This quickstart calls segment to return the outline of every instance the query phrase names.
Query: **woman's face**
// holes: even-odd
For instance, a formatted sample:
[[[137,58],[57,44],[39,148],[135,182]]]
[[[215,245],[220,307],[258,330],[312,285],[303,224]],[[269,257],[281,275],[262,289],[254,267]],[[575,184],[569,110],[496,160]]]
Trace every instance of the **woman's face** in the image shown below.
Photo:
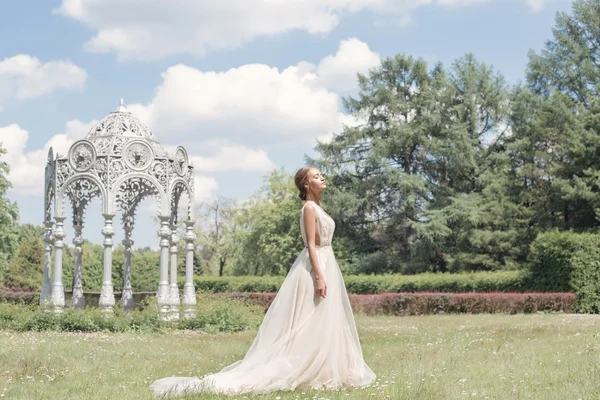
[[[325,189],[326,187],[325,181],[323,176],[319,170],[313,167],[308,173],[307,191],[315,193],[319,193]]]

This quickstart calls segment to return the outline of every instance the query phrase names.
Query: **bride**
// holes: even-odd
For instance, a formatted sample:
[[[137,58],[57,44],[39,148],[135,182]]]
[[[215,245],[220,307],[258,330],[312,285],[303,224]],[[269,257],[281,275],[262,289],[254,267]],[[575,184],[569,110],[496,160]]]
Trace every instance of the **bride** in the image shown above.
[[[323,176],[316,167],[304,167],[296,173],[295,182],[305,203],[301,212],[300,226],[305,247],[295,261],[268,310],[252,344],[244,358],[224,368],[220,372],[202,377],[168,377],[157,380],[150,386],[156,396],[167,396],[206,392],[230,395],[245,393],[259,394],[279,390],[335,389],[344,386],[365,386],[374,382],[376,376],[364,361],[355,322],[341,272],[335,258],[331,245],[335,224],[333,220],[320,206],[321,193],[326,187]]]

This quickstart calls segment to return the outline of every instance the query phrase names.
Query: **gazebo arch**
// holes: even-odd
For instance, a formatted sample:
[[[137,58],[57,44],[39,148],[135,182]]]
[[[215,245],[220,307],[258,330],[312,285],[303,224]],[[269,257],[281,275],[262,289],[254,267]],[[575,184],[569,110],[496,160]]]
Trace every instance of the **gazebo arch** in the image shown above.
[[[99,303],[101,308],[110,311],[115,304],[112,276],[113,217],[120,212],[125,235],[122,242],[125,248],[124,271],[121,305],[127,310],[133,307],[131,284],[131,249],[134,243],[131,239],[138,205],[144,198],[153,197],[157,200],[157,213],[161,223],[158,233],[160,237],[160,280],[158,284],[157,301],[163,312],[177,310],[180,303],[177,285],[177,244],[178,206],[181,195],[186,192],[190,200],[185,221],[186,231],[183,237],[186,241],[186,282],[184,288],[183,304],[189,309],[195,304],[195,290],[193,284],[193,242],[195,238],[193,231],[193,166],[184,148],[180,146],[172,153],[162,146],[150,130],[123,107],[122,100],[120,107],[91,129],[86,138],[75,142],[70,148],[66,156],[54,155],[53,150],[49,150],[46,172],[44,212],[45,235],[44,282],[40,302],[49,302],[58,312],[65,308],[65,296],[62,275],[62,254],[65,236],[64,225],[65,215],[64,200],[68,197],[72,206],[75,253],[73,296],[73,308],[82,308],[84,304],[81,276],[83,267],[81,258],[82,232],[86,207],[93,198],[100,197],[102,204],[104,247],[104,275]],[[171,264],[171,285],[167,280],[169,260]],[[54,206],[54,224],[51,219],[52,202]],[[54,269],[50,255],[54,246]],[[52,268],[54,273],[50,283]]]

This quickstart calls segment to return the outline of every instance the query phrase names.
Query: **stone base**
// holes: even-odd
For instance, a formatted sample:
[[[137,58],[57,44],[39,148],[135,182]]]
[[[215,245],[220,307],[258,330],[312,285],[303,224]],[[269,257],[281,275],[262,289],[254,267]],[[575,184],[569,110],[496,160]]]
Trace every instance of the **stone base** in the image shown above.
[[[83,293],[83,287],[73,288],[72,303],[72,305],[74,309],[79,310],[83,309],[85,305],[85,301]]]
[[[171,321],[175,321],[179,319],[179,314],[178,309],[175,313],[170,309],[167,310],[162,312],[161,311],[160,317],[159,315],[160,320],[168,322]]]
[[[51,295],[51,284],[47,283],[44,283],[42,287],[42,290],[40,296],[40,305],[42,305],[49,300],[49,299]]]
[[[99,306],[102,311],[109,312],[113,312],[113,308],[115,305],[115,300],[113,286],[112,282],[103,282],[99,302]]]
[[[171,313],[179,313],[180,299],[178,287],[176,284],[171,284],[169,288],[169,299],[170,309]]]
[[[195,306],[196,304],[196,297],[195,288],[193,284],[191,283],[186,283],[184,284],[183,293],[183,299],[182,304],[185,306]]]
[[[123,289],[120,303],[123,309],[127,311],[132,310],[134,307],[134,302],[132,290],[131,288],[126,288],[128,289]]]
[[[179,307],[172,307],[169,313],[168,312],[169,318],[169,320],[179,320],[180,316]]]
[[[168,282],[160,282],[158,287],[157,296],[157,303],[162,313],[166,313],[170,311],[170,288]]]
[[[50,300],[51,307],[58,313],[62,313],[65,307],[65,300],[64,287],[62,283],[53,283],[52,286]]]
[[[188,307],[184,307],[183,314],[183,318],[185,319],[194,318],[196,314],[195,311],[196,311],[195,307],[191,307],[187,306]]]

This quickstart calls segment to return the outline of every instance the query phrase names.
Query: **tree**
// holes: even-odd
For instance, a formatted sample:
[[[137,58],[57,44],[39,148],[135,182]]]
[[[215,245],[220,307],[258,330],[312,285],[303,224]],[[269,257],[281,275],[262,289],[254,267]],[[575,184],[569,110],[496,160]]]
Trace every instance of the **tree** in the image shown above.
[[[600,116],[600,38],[599,34],[600,18],[600,0],[575,0],[572,6],[572,15],[563,12],[557,14],[553,35],[540,54],[529,52],[530,60],[527,71],[528,85],[533,94],[527,94],[523,89],[515,104],[531,109],[516,111],[520,114],[518,134],[513,141],[513,160],[522,163],[522,185],[528,185],[528,203],[533,209],[533,223],[544,228],[552,226],[564,229],[589,229],[597,226],[600,219]]]
[[[331,143],[320,143],[317,148],[321,158],[312,161],[332,176],[337,219],[342,221],[342,237],[365,237],[357,247],[368,252],[381,251],[406,265],[389,265],[391,271],[417,272],[431,264],[444,268],[454,252],[467,251],[468,243],[461,244],[455,234],[456,220],[452,220],[452,209],[465,200],[472,212],[481,213],[484,202],[476,199],[475,193],[481,195],[488,180],[485,176],[498,167],[497,148],[507,129],[507,90],[502,76],[470,55],[457,60],[448,71],[439,63],[429,72],[424,61],[399,55],[383,61],[380,67],[370,71],[368,76],[359,75],[359,99],[345,99],[347,110],[364,123],[357,127],[345,127],[342,133],[335,135]],[[344,207],[349,207],[351,217],[344,216]]]
[[[196,227],[198,236],[198,241],[201,247],[200,252],[201,256],[209,266],[208,271],[213,271],[211,267],[214,263],[218,270],[218,275],[223,276],[225,271],[225,267],[235,255],[238,248],[235,241],[235,236],[236,232],[239,228],[236,216],[238,209],[237,203],[230,199],[220,197],[212,203],[204,203],[199,206],[199,222]]]
[[[10,171],[8,164],[0,159],[0,278],[1,280],[8,266],[8,262],[17,251],[18,247],[18,235],[16,231],[18,216],[18,209],[16,203],[9,201],[6,194],[11,185],[7,177]],[[6,153],[0,142],[0,157]]]
[[[41,288],[43,279],[43,270],[41,266],[43,265],[43,243],[41,237],[33,236],[29,236],[19,244],[18,251],[16,255],[11,260],[9,264],[7,273],[4,280],[4,286],[24,290],[38,290]]]
[[[374,251],[398,246],[397,253],[405,261],[410,260],[410,247],[415,238],[413,224],[418,222],[423,206],[429,201],[430,191],[429,163],[427,156],[432,137],[426,133],[434,130],[438,116],[433,111],[436,105],[435,94],[444,79],[442,72],[438,67],[429,73],[424,61],[400,55],[383,61],[381,67],[371,71],[368,76],[359,75],[359,99],[349,98],[344,100],[347,110],[366,122],[358,127],[345,127],[343,133],[335,135],[331,143],[320,143],[317,148],[321,158],[310,162],[317,164],[333,181],[333,186],[348,194],[345,203],[353,208],[349,211],[355,216],[350,223],[362,230],[368,229],[373,237],[378,237],[369,250]],[[339,234],[353,232],[352,228],[345,227]],[[343,224],[348,220],[341,219]]]
[[[553,39],[547,41],[545,48],[540,54],[530,51],[529,56],[530,60],[527,70],[527,78],[530,89],[535,93],[548,97],[555,91],[566,94],[576,103],[588,108],[598,103],[600,92],[600,41],[600,0],[575,0],[572,5],[573,15],[569,15],[564,12],[557,13],[555,26],[553,30]]]
[[[506,239],[513,237],[515,209],[506,196],[507,178],[505,174],[507,161],[502,152],[501,145],[508,130],[508,92],[503,77],[485,64],[477,61],[473,55],[469,54],[457,60],[445,74],[448,80],[439,93],[438,110],[441,119],[432,143],[430,156],[432,183],[431,200],[425,209],[423,223],[414,225],[420,234],[415,244],[417,258],[433,266],[433,270],[492,269],[503,268],[512,251],[512,241]]]
[[[272,171],[265,179],[265,183],[259,192],[254,195],[239,211],[238,218],[240,228],[235,236],[241,248],[235,267],[235,273],[241,275],[245,274],[256,275],[286,275],[303,246],[299,222],[302,203],[298,196],[298,192],[293,181],[293,177],[282,169]]]

